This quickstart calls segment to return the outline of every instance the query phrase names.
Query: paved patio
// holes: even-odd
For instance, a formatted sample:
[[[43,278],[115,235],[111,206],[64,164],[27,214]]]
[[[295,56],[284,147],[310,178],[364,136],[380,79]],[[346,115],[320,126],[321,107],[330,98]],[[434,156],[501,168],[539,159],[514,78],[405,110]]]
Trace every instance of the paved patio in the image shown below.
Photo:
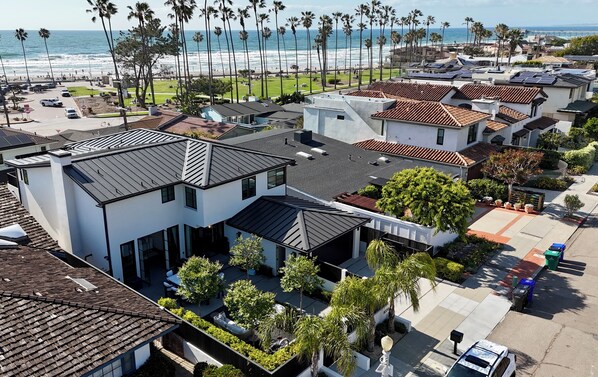
[[[502,208],[490,207],[480,208],[479,206],[475,209],[479,211],[477,216],[474,215],[473,221],[469,227],[469,234],[473,234],[490,240],[504,244],[508,243],[511,239],[529,224],[537,215],[533,214],[528,214],[522,211],[508,210]]]

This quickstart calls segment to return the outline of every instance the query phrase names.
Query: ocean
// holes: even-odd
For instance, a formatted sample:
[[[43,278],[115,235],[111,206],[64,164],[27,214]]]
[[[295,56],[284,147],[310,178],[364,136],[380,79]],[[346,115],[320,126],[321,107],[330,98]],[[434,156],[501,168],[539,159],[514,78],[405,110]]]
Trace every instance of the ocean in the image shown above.
[[[103,30],[83,31],[69,31],[51,30],[51,35],[47,42],[54,73],[56,77],[89,76],[96,76],[113,72],[112,65]],[[20,43],[14,36],[14,31],[0,31],[0,52],[8,79],[25,78],[25,67]],[[24,44],[31,80],[40,80],[50,72],[43,40],[39,36],[37,30],[27,30],[29,35]],[[352,66],[358,66],[359,46],[359,31],[354,31],[350,40],[351,50],[343,32],[339,28],[337,60],[337,65],[344,68],[350,57]],[[198,53],[196,43],[191,40],[195,30],[191,30],[186,32],[191,72],[205,73],[207,65],[206,45],[205,40],[200,44]],[[573,36],[593,34],[598,34],[598,26],[564,27],[533,27],[520,27],[544,34],[556,35],[569,38]],[[295,48],[293,36],[288,27],[284,39],[285,50],[281,39],[282,69],[295,63]],[[220,61],[224,61],[224,70],[228,72],[228,61],[224,34],[220,42],[223,49],[222,54],[218,51],[217,37],[212,38],[213,63],[216,74],[224,72]],[[307,67],[308,56],[306,38],[307,34],[305,29],[297,29],[298,57],[300,71]],[[278,70],[278,61],[276,35],[274,33],[266,45],[266,58],[269,70]],[[259,68],[259,57],[255,30],[249,29],[248,49],[251,69]],[[466,28],[446,28],[445,33],[445,44],[465,42],[467,37]],[[246,68],[244,47],[238,37],[239,31],[235,30],[233,34],[238,69]],[[334,66],[335,33],[329,38],[329,48],[328,59],[330,68]],[[167,56],[159,62],[159,68],[170,69],[174,66],[174,57]],[[312,67],[319,67],[317,53],[313,48],[312,53]],[[364,46],[362,59],[363,65],[367,64],[367,51]],[[383,50],[385,57],[392,46],[388,42]],[[378,59],[378,47],[374,45],[374,62]],[[442,33],[438,27],[430,27],[430,32]],[[378,34],[378,30],[374,27],[373,34],[374,42]],[[369,30],[365,30],[363,39],[369,38]],[[310,32],[312,40],[316,33],[315,27]],[[386,37],[390,41],[390,31],[387,26]],[[120,31],[115,31],[113,36],[118,37]],[[395,28],[401,34],[401,27]]]

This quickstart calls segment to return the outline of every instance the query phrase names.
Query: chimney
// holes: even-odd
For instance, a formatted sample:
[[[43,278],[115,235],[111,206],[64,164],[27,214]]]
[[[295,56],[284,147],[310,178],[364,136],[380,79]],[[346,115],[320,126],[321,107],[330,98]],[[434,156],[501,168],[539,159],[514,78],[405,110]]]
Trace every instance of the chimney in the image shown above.
[[[482,98],[480,99],[472,100],[472,110],[486,113],[492,115],[492,119],[494,119],[496,114],[499,112],[499,106],[500,104],[498,99],[494,98]]]
[[[79,241],[74,239],[79,233],[77,227],[75,212],[74,193],[73,181],[65,178],[64,168],[71,165],[71,153],[64,150],[56,150],[47,152],[50,158],[50,166],[52,181],[54,192],[54,201],[57,224],[55,224],[57,235],[57,240],[60,246],[65,250],[72,253],[76,252],[79,246]]]
[[[304,144],[308,143],[312,141],[312,131],[308,130],[300,130],[294,132],[294,141],[300,142],[300,143]]]

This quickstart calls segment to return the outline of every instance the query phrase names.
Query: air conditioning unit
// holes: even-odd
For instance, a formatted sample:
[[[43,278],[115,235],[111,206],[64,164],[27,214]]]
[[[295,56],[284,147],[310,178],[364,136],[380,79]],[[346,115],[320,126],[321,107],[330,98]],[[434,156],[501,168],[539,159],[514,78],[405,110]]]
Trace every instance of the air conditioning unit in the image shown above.
[[[297,152],[296,155],[307,159],[310,160],[314,159],[312,158],[314,157],[310,154],[305,152]]]
[[[321,155],[328,155],[328,153],[324,150],[320,148],[311,148],[311,151],[315,153],[317,153]]]

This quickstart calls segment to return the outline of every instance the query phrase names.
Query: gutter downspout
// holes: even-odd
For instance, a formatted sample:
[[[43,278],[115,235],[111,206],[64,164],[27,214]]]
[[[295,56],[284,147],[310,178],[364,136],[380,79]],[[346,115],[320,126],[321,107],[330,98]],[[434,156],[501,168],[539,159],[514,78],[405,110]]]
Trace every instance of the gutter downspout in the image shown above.
[[[106,213],[106,206],[102,204],[103,217],[105,236],[106,242],[107,258],[109,266],[109,269],[108,274],[113,277],[113,272],[112,268],[111,255],[109,237],[108,231],[108,227]],[[119,280],[121,279],[116,279]]]

